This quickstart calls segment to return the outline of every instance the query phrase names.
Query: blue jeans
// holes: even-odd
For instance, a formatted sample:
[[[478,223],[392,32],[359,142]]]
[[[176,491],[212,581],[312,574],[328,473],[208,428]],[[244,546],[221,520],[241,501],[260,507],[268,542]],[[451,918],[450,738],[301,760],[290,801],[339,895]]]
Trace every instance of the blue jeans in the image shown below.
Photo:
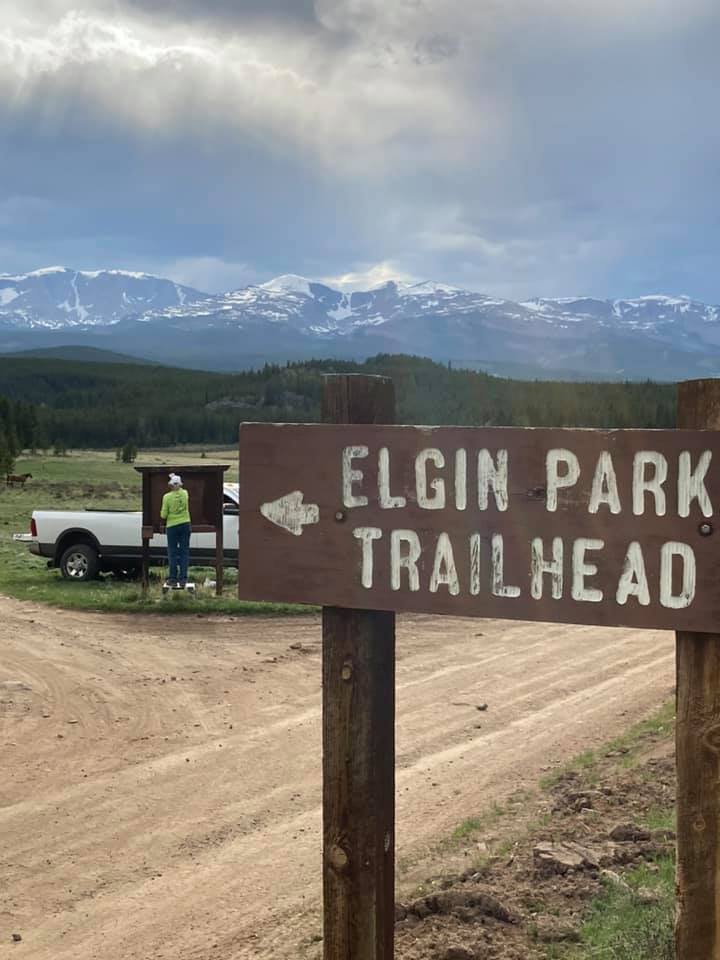
[[[166,528],[169,566],[169,580],[178,581],[183,584],[187,582],[191,526],[188,522],[171,526]]]

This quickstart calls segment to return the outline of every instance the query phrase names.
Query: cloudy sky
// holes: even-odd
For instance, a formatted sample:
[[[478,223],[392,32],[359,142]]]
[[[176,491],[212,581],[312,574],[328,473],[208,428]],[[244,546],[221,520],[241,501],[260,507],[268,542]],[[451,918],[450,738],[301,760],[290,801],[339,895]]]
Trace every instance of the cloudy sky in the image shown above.
[[[717,104],[720,76],[720,4],[715,0],[454,0],[77,0],[5,0],[0,25],[0,272],[18,272],[58,263],[89,269],[113,266],[159,273],[213,292],[291,272],[359,287],[391,277],[433,278],[504,296],[563,295],[628,296],[651,292],[681,293],[720,303],[720,127]]]

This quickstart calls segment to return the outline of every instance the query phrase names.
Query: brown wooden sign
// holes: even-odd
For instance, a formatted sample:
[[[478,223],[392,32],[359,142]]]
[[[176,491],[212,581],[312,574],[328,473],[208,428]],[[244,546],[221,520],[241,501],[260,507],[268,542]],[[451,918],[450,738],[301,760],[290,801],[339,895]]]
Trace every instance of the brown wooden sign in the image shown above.
[[[136,466],[135,470],[142,475],[142,579],[144,593],[149,589],[150,541],[155,533],[165,533],[165,523],[160,517],[163,497],[169,490],[168,480],[171,473],[179,474],[188,493],[189,506],[191,517],[191,528],[193,533],[216,533],[216,592],[219,597],[223,591],[224,563],[223,545],[224,535],[223,518],[224,474],[229,465],[158,466]]]
[[[152,527],[154,532],[164,531],[164,523],[161,519],[160,514],[163,496],[169,491],[168,481],[170,473],[177,473],[181,475],[184,487],[188,492],[193,532],[210,532],[222,527],[224,472],[228,470],[228,465],[184,466],[164,466],[136,466],[135,470],[143,476],[142,498],[143,512],[143,526]]]
[[[703,631],[715,630],[720,616],[720,535],[715,516],[720,507],[720,437],[712,430],[601,430],[278,424],[242,424],[240,432],[240,527],[239,594],[244,599],[296,602],[379,610],[398,610],[481,617]]]

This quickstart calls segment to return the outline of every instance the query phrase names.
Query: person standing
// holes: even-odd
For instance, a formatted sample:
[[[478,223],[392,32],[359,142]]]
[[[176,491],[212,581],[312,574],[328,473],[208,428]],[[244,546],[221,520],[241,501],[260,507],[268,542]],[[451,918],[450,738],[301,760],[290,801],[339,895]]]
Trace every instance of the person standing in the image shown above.
[[[169,572],[168,586],[178,589],[184,589],[187,584],[191,523],[188,492],[183,488],[181,476],[171,472],[168,484],[170,489],[163,497],[161,508],[161,519],[165,522],[168,548]]]

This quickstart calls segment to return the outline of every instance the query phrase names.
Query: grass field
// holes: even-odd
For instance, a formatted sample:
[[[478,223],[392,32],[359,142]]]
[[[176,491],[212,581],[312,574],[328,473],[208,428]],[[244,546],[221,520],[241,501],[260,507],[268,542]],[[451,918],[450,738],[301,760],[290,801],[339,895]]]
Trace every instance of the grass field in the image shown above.
[[[144,600],[139,585],[120,581],[109,575],[91,583],[79,584],[64,581],[57,570],[48,570],[46,560],[31,555],[26,544],[12,542],[12,533],[28,532],[33,509],[82,509],[87,508],[140,509],[141,478],[132,465],[116,462],[114,451],[72,451],[66,456],[22,456],[16,463],[15,472],[33,474],[24,488],[0,487],[0,592],[19,598],[61,606],[104,611],[208,612],[232,614],[309,612],[312,608],[287,605],[246,603],[233,599],[237,582],[235,569],[226,570],[225,597],[215,598],[214,591],[200,589],[196,596],[172,595],[163,599],[160,588],[164,572],[159,568],[153,570],[151,590]],[[226,476],[229,481],[237,481],[237,453],[235,449],[219,450],[186,448],[180,449],[142,452],[137,464],[230,464]],[[215,571],[192,568],[191,577],[200,584]]]

